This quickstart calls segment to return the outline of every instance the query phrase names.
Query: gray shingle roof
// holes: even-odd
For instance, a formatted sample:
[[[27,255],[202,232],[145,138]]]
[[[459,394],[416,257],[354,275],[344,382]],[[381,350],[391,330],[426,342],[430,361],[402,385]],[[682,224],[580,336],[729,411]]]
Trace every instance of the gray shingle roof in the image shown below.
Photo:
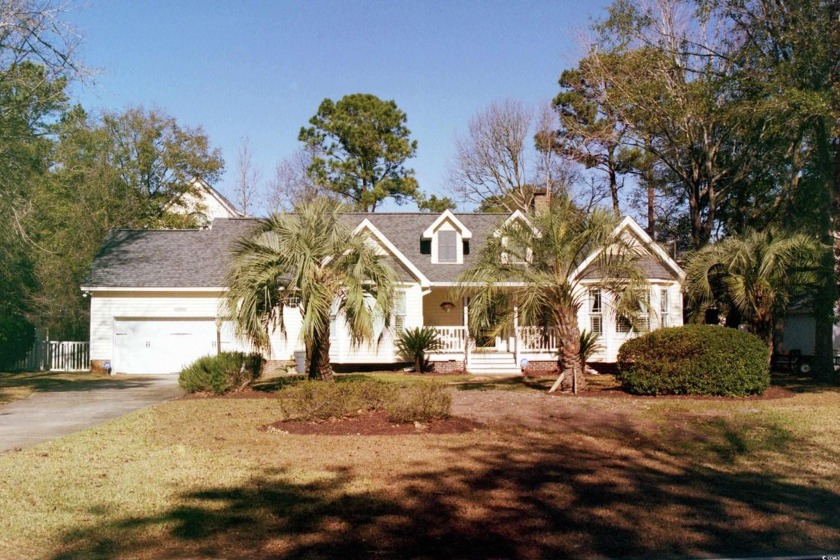
[[[455,282],[460,273],[468,269],[474,262],[485,244],[485,240],[508,218],[508,214],[473,213],[454,214],[472,234],[470,242],[470,255],[465,255],[463,264],[432,264],[430,255],[421,254],[420,243],[423,232],[438,218],[439,214],[425,213],[345,213],[348,223],[355,227],[367,218],[384,236],[388,238],[405,257],[411,262],[432,282]]]
[[[212,228],[203,230],[116,230],[109,235],[98,252],[83,283],[83,287],[152,287],[156,288],[219,287],[224,285],[224,276],[233,242],[253,228],[255,221],[250,219],[218,219],[213,222]]]
[[[255,226],[256,220],[248,218],[214,220],[210,229],[200,230],[118,230],[109,235],[94,260],[83,286],[92,288],[119,287],[157,288],[222,287],[233,244]],[[467,213],[454,215],[472,232],[469,255],[465,255],[463,264],[431,264],[431,255],[421,254],[420,242],[423,232],[438,218],[439,214],[407,213],[347,213],[343,215],[349,226],[356,227],[366,218],[431,282],[456,282],[459,275],[473,264],[484,247],[486,239],[509,217],[504,214]],[[671,278],[672,276],[655,257],[643,259],[642,264],[650,278]],[[410,272],[392,259],[388,259],[402,281],[413,281]]]

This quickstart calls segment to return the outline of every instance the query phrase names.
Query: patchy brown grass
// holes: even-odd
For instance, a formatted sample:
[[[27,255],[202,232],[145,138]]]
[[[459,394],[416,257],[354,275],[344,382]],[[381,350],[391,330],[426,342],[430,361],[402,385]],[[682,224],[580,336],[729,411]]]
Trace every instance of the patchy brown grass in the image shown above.
[[[91,430],[22,452],[0,455],[0,557],[102,558],[219,557],[290,558],[428,558],[665,557],[823,553],[840,550],[840,426],[835,415],[840,403],[838,389],[822,388],[783,399],[714,401],[666,399],[556,398],[534,391],[454,391],[453,414],[487,424],[482,430],[460,434],[395,436],[306,436],[265,432],[256,428],[278,420],[277,404],[271,399],[195,399],[170,402]]]

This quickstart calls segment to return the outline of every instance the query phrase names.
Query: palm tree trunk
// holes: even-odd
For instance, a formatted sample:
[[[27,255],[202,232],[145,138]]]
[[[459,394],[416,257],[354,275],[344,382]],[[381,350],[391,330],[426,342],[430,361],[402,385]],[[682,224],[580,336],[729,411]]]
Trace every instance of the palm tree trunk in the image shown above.
[[[556,319],[560,344],[559,355],[560,376],[571,380],[572,390],[576,395],[583,383],[581,376],[580,357],[580,343],[576,311],[573,307],[568,309],[557,309],[556,314]]]
[[[308,378],[311,380],[333,380],[333,372],[329,358],[330,342],[330,333],[328,328],[316,333],[311,345]]]

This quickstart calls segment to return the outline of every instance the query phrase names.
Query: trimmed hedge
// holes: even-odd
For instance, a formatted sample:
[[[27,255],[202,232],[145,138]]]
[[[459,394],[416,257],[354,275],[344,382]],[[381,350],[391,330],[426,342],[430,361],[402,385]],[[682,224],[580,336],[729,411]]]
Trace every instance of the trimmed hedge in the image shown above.
[[[645,395],[702,395],[741,396],[764,393],[770,383],[768,348],[759,337],[735,329],[706,325],[688,325],[653,331],[625,343],[620,349],[618,355],[618,379],[629,393]]]
[[[256,353],[248,354],[240,352],[223,352],[217,355],[202,357],[184,368],[179,374],[179,385],[188,392],[200,392],[209,391],[215,394],[222,394],[236,390],[259,377],[261,372],[263,361],[262,356]]]

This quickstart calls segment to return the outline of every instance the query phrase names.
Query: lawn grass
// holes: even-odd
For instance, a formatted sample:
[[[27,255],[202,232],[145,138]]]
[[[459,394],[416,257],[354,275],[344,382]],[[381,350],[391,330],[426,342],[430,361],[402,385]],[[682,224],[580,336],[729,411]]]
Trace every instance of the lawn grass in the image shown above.
[[[183,399],[143,410],[108,424],[21,452],[0,454],[0,558],[97,558],[228,557],[279,558],[507,557],[512,558],[581,557],[690,557],[828,553],[840,550],[840,390],[823,388],[776,400],[688,400],[649,398],[553,397],[525,388],[513,393],[495,390],[462,394],[461,399],[522,395],[552,411],[554,420],[541,428],[506,425],[458,435],[387,437],[330,437],[284,435],[256,429],[280,417],[273,399]]]
[[[58,372],[29,372],[7,373],[0,372],[0,405],[7,404],[14,401],[26,398],[37,392],[51,392],[81,389],[86,385],[103,381],[108,379],[108,375],[85,372],[62,373]]]

